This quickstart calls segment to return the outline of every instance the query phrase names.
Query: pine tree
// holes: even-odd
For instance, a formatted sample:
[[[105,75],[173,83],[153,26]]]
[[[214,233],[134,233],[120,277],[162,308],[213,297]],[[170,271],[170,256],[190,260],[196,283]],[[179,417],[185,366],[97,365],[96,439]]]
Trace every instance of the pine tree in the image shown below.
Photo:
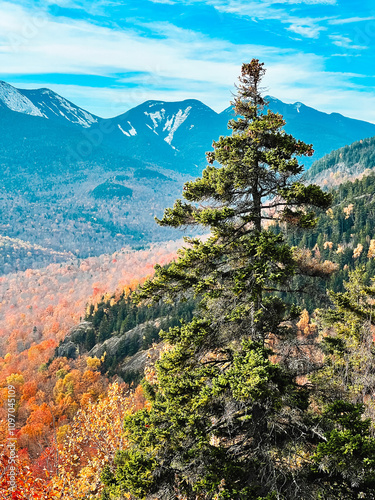
[[[173,227],[202,226],[211,232],[208,238],[186,238],[187,246],[181,250],[177,261],[165,268],[157,266],[154,278],[146,282],[138,294],[138,300],[153,302],[183,300],[195,296],[200,306],[192,321],[160,334],[169,347],[156,365],[156,374],[143,383],[152,408],[140,411],[125,420],[125,429],[130,448],[118,452],[115,468],[104,470],[103,477],[112,498],[120,498],[125,491],[137,498],[268,499],[301,497],[304,482],[296,480],[305,468],[306,442],[315,438],[304,421],[308,392],[295,383],[295,374],[270,361],[270,342],[289,333],[283,321],[289,317],[287,307],[276,294],[287,286],[298,267],[298,262],[281,232],[272,230],[273,221],[305,228],[313,227],[316,222],[315,209],[328,209],[332,198],[314,185],[306,186],[296,179],[303,170],[296,157],[313,154],[312,147],[285,133],[283,116],[265,110],[266,103],[261,94],[261,82],[265,72],[264,66],[255,59],[243,65],[237,94],[233,104],[237,118],[228,122],[233,134],[213,142],[213,152],[207,153],[208,165],[201,178],[185,184],[183,195],[186,201],[177,200],[173,208],[167,209],[159,224]]]
[[[96,337],[95,333],[93,329],[90,329],[86,332],[85,336],[84,347],[86,351],[90,351],[96,344]]]

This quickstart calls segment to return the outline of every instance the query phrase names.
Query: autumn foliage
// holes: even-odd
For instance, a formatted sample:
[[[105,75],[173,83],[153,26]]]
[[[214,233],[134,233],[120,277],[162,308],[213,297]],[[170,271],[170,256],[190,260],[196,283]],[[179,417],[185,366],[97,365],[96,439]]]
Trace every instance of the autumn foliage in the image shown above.
[[[109,293],[119,296],[124,292],[128,293],[153,272],[155,262],[167,263],[174,258],[178,243],[172,242],[148,250],[134,251],[124,250],[112,255],[72,262],[67,265],[53,264],[42,270],[30,270],[0,278],[0,289],[2,300],[0,304],[0,438],[2,469],[0,488],[0,500],[67,498],[67,491],[75,491],[74,481],[76,476],[83,491],[96,473],[96,485],[99,480],[99,464],[101,460],[109,461],[119,443],[115,439],[121,439],[121,413],[140,406],[142,398],[138,392],[129,400],[125,398],[121,407],[120,400],[125,387],[111,386],[107,396],[108,381],[100,372],[101,359],[83,357],[77,360],[62,358],[51,360],[58,343],[85,313],[87,303],[95,304]],[[17,467],[17,490],[10,493],[7,473],[7,444],[8,440],[7,417],[7,388],[9,384],[15,387]],[[67,439],[71,444],[76,431],[85,432],[85,440],[79,453],[85,468],[83,472],[66,461],[72,457],[63,450]],[[57,480],[52,488],[51,478],[68,469],[62,485]],[[95,426],[100,424],[99,441]],[[109,430],[115,421],[118,425]]]

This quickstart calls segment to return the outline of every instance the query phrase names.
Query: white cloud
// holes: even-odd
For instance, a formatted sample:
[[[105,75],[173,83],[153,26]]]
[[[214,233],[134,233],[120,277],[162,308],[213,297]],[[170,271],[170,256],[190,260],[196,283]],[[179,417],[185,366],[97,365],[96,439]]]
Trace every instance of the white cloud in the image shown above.
[[[322,30],[326,30],[326,28],[321,26],[311,25],[313,26],[307,26],[296,24],[291,24],[287,29],[290,31],[308,38],[318,38]]]
[[[209,4],[222,13],[229,13],[244,17],[248,17],[254,20],[275,20],[286,26],[286,29],[306,38],[318,38],[321,32],[327,28],[321,24],[329,18],[326,17],[322,18],[300,17],[290,14],[290,8],[283,8],[291,5],[314,4],[334,5],[337,0],[264,0],[260,1],[226,0],[209,0]]]
[[[223,9],[237,10],[240,14],[240,12],[247,12],[251,9],[259,11],[262,9],[267,8],[274,6],[287,5],[336,5],[338,0],[248,0],[208,0],[207,4],[208,3],[216,8]],[[189,0],[192,2],[199,2],[202,0]]]
[[[331,39],[333,44],[337,46],[345,49],[360,50],[365,50],[369,48],[368,46],[358,45],[354,44],[351,38],[341,35],[336,35],[329,35],[330,40]]]
[[[341,25],[345,24],[362,22],[375,20],[375,16],[372,16],[368,17],[354,17],[338,19],[333,19],[328,21],[329,24],[334,25]]]
[[[160,78],[178,77],[182,80],[197,80],[214,83],[232,83],[236,76],[239,62],[255,56],[262,57],[280,54],[279,48],[269,48],[254,44],[235,45],[225,41],[213,39],[187,30],[181,30],[168,23],[151,24],[147,25],[163,37],[148,39],[132,29],[123,30],[101,27],[87,22],[62,19],[44,18],[42,27],[37,26],[33,14],[25,10],[21,11],[12,7],[7,11],[8,4],[0,1],[0,10],[8,15],[1,18],[0,44],[2,48],[1,63],[2,72],[9,74],[66,73],[106,75],[131,71],[138,71],[156,75]]]

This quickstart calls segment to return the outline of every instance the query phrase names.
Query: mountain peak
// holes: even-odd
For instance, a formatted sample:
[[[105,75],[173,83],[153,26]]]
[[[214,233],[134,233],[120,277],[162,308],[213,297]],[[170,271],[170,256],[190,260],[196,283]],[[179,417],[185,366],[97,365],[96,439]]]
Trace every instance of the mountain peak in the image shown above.
[[[64,123],[69,122],[74,125],[78,125],[84,128],[89,128],[94,123],[98,122],[98,117],[95,116],[74,104],[50,89],[46,88],[39,88],[41,89],[25,90],[20,90],[24,96],[28,98],[39,110],[43,117],[54,120],[58,119]]]
[[[42,117],[43,115],[39,109],[22,93],[17,89],[4,81],[0,81],[0,101],[9,109],[16,112]]]

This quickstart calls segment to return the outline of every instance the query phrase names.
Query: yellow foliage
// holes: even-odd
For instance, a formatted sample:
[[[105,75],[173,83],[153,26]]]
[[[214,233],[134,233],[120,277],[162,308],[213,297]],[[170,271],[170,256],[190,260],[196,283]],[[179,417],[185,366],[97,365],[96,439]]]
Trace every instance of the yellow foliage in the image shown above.
[[[87,367],[91,370],[97,370],[100,366],[102,361],[96,357],[88,357],[86,360]]]
[[[106,463],[112,466],[117,449],[126,447],[122,429],[124,417],[138,408],[140,395],[136,392],[129,394],[126,386],[120,386],[117,382],[109,386],[107,397],[100,398],[95,402],[88,400],[86,406],[78,410],[70,426],[65,426],[63,440],[58,439],[59,445],[59,467],[57,476],[53,478],[53,484],[56,490],[61,492],[63,500],[79,500],[95,498],[99,498],[103,486],[100,480],[100,475]]]
[[[84,393],[81,398],[80,401],[80,407],[84,407],[95,400],[95,399],[91,393]]]
[[[310,320],[308,311],[305,308],[301,313],[299,322],[297,323],[297,327],[302,331],[303,331],[308,327],[309,323]]]
[[[363,250],[363,245],[359,243],[355,249],[354,248],[353,254],[353,258],[357,258],[360,257],[361,254]]]
[[[338,265],[330,261],[326,260],[322,262],[320,258],[320,254],[319,249],[316,244],[313,250],[316,252],[313,258],[312,251],[308,249],[304,248],[305,249],[294,248],[293,251],[294,257],[300,270],[304,273],[310,276],[321,276],[323,277],[328,276],[338,269]]]
[[[343,212],[345,213],[345,219],[348,219],[352,213],[354,208],[354,206],[353,204],[349,204],[348,206],[343,208]]]
[[[334,214],[332,208],[330,208],[326,211],[326,215],[327,214],[329,218],[333,219],[334,218]]]
[[[69,425],[63,425],[58,428],[56,432],[56,439],[58,444],[59,444],[63,443],[66,437],[68,431],[70,427]]]
[[[24,378],[22,374],[14,373],[13,373],[6,378],[7,385],[23,385],[24,383]]]
[[[373,238],[370,242],[370,244],[367,256],[369,258],[375,257],[375,241]]]

